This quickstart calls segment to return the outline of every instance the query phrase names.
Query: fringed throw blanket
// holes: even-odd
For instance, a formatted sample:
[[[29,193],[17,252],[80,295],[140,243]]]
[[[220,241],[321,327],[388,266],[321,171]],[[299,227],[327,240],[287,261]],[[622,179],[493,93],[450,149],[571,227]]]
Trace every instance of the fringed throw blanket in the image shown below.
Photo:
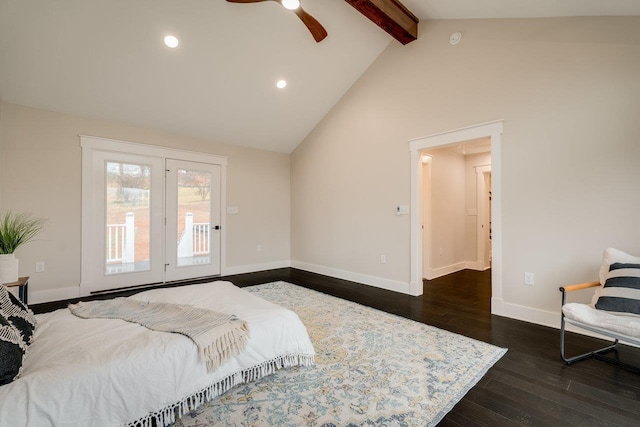
[[[242,353],[249,339],[248,323],[232,315],[186,305],[137,301],[127,298],[116,298],[110,300],[85,302],[69,305],[69,310],[75,315],[82,318],[98,318],[119,319],[138,324],[155,331],[177,333],[187,336],[197,345],[201,359],[206,360],[207,368],[209,372],[213,371],[233,356]]]

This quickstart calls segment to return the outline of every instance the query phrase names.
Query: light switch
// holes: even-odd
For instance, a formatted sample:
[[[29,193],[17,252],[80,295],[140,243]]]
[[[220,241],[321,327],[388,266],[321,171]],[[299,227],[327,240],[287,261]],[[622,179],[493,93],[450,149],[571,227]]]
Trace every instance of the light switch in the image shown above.
[[[239,212],[239,208],[236,206],[228,206],[227,209],[227,213],[230,214],[238,214]]]
[[[396,209],[396,215],[405,215],[409,214],[409,206],[407,205],[398,205]]]

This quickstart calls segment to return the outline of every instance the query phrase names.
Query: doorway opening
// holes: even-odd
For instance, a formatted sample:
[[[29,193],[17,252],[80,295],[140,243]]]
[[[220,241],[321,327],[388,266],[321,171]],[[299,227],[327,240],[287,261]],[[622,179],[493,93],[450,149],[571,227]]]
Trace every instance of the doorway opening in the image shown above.
[[[484,139],[490,143],[490,165],[480,165],[475,169],[478,182],[477,194],[482,194],[490,188],[490,203],[482,197],[483,203],[478,205],[473,211],[462,209],[462,217],[488,215],[488,221],[478,218],[478,222],[485,227],[478,227],[477,236],[478,242],[483,241],[485,233],[490,232],[490,245],[476,246],[476,263],[475,267],[479,269],[488,263],[491,267],[492,311],[502,300],[501,237],[501,196],[500,192],[501,178],[500,160],[502,129],[502,120],[463,128],[420,138],[410,141],[411,163],[411,271],[410,293],[414,295],[421,295],[423,291],[422,279],[425,275],[425,261],[440,255],[440,249],[437,245],[437,255],[425,251],[424,236],[432,233],[431,218],[428,217],[428,205],[435,203],[428,194],[424,197],[423,187],[426,183],[433,182],[433,177],[423,177],[423,173],[433,173],[434,157],[426,163],[430,166],[424,167],[423,153],[440,148],[456,146],[468,141]],[[443,257],[445,252],[443,247]]]
[[[489,136],[442,147],[435,147],[421,151],[422,167],[422,192],[423,220],[422,224],[423,278],[429,280],[466,269],[484,271],[490,268],[490,208],[489,191],[491,168],[491,142]]]

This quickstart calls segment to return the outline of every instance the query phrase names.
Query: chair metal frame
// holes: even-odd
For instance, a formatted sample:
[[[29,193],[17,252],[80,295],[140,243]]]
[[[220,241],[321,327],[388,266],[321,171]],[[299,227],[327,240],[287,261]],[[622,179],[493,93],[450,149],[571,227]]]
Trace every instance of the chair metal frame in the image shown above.
[[[621,362],[617,357],[616,348],[620,340],[631,342],[640,346],[640,340],[635,339],[624,335],[617,334],[611,331],[601,328],[599,328],[569,319],[566,319],[564,313],[561,308],[560,356],[564,363],[568,365],[581,360],[592,358],[610,363],[640,374],[640,368],[636,366]],[[571,357],[567,357],[565,351],[565,344],[566,322],[583,329],[603,335],[608,337],[614,339],[613,343],[605,347],[575,356]],[[566,302],[566,295],[569,292],[600,286],[600,282],[587,282],[558,288],[562,294],[562,307]],[[602,355],[612,351],[616,353],[615,359]]]

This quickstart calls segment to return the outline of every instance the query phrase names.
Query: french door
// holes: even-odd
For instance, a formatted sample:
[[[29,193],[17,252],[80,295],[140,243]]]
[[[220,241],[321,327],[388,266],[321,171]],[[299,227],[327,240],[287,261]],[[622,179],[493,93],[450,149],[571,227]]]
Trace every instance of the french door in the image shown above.
[[[189,278],[216,275],[220,273],[220,166],[216,165],[166,159],[166,258],[165,263],[166,281],[171,281]]]
[[[82,234],[83,246],[81,294],[199,277],[220,275],[221,265],[221,184],[221,165],[137,154],[97,150],[92,150],[83,160],[83,217]],[[85,163],[91,161],[90,167],[85,170]]]

